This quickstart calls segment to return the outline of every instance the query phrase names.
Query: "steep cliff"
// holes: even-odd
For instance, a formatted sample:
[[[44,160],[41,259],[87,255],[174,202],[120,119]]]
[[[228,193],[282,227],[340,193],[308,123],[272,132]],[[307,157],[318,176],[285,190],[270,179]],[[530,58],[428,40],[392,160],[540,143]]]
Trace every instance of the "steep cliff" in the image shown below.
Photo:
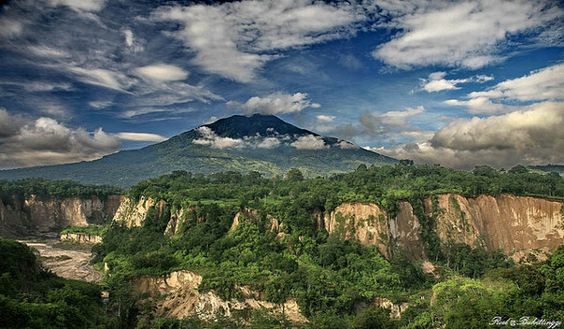
[[[121,196],[110,196],[103,200],[95,196],[88,198],[70,197],[72,198],[60,198],[32,196],[28,198],[14,198],[6,200],[0,200],[0,234],[7,236],[19,236],[33,234],[39,234],[57,231],[66,226],[86,226],[90,224],[98,224],[103,223],[112,218],[121,201]]]
[[[516,254],[525,255],[536,250],[553,250],[564,243],[564,217],[563,202],[532,197],[524,197],[509,195],[490,196],[482,195],[475,198],[468,198],[455,194],[444,194],[422,200],[424,214],[417,214],[432,218],[435,224],[435,232],[443,244],[456,243],[463,243],[473,247],[479,246],[491,251],[500,250],[509,256]],[[346,203],[339,206],[333,211],[323,214],[323,226],[328,231],[349,239],[353,238],[365,245],[375,245],[387,258],[397,251],[403,251],[412,257],[420,259],[425,258],[425,249],[421,234],[421,223],[410,203],[400,201],[397,213],[393,218],[375,203]]]
[[[564,215],[563,202],[531,197],[522,197],[510,195],[491,196],[483,195],[473,198],[467,198],[454,194],[445,194],[437,197],[436,203],[428,199],[425,203],[425,212],[430,213],[438,213],[436,220],[436,230],[439,237],[443,242],[451,241],[463,243],[473,246],[481,246],[489,250],[502,250],[505,254],[512,255],[519,251],[530,251],[536,249],[544,249],[553,250],[564,243]]]
[[[157,201],[152,198],[145,198],[143,195],[137,202],[129,198],[124,197],[113,217],[114,221],[123,223],[128,227],[137,227],[142,226],[146,219],[149,212],[152,208],[157,212],[156,215],[161,216],[167,203],[163,200]]]
[[[288,300],[282,305],[278,305],[258,299],[255,293],[241,286],[240,290],[244,298],[240,300],[235,299],[223,300],[214,291],[203,292],[197,291],[202,281],[202,277],[194,272],[186,271],[175,271],[163,277],[142,276],[134,279],[133,286],[136,293],[142,300],[155,302],[158,315],[182,319],[194,315],[205,320],[210,320],[219,315],[230,317],[233,311],[248,309],[266,309],[278,313],[284,313],[291,322],[302,323],[308,321],[301,313],[295,300]]]

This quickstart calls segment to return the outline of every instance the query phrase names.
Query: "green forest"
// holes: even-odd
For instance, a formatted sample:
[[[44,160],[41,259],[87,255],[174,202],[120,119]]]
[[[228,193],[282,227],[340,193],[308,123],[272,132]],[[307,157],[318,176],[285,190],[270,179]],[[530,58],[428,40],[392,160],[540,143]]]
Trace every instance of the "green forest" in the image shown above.
[[[63,322],[67,313],[66,300],[51,300],[51,295],[77,294],[74,290],[87,289],[91,294],[78,294],[83,298],[92,298],[77,307],[89,306],[90,310],[81,314],[82,328],[106,327],[111,328],[347,328],[486,328],[494,316],[518,319],[525,316],[564,321],[564,247],[557,248],[547,260],[531,259],[525,264],[516,264],[499,252],[451,244],[448,254],[434,232],[433,219],[414,207],[421,220],[421,229],[428,255],[437,267],[437,275],[426,274],[421,267],[422,261],[397,251],[388,260],[373,246],[364,246],[354,241],[342,239],[317,226],[312,213],[334,210],[342,202],[363,201],[375,202],[392,214],[396,213],[399,201],[421,202],[421,198],[451,192],[466,196],[510,194],[538,196],[558,200],[564,199],[564,179],[557,173],[534,172],[520,165],[503,171],[483,166],[470,171],[458,171],[435,165],[418,166],[409,161],[401,161],[398,165],[377,167],[359,166],[354,172],[307,179],[298,169],[291,169],[286,175],[267,178],[256,172],[246,174],[227,172],[205,175],[180,171],[138,183],[125,192],[131,198],[138,201],[142,196],[167,201],[164,209],[151,208],[142,227],[128,228],[117,222],[98,230],[104,235],[102,243],[93,247],[96,266],[110,268],[100,288],[110,292],[110,300],[104,305],[107,319],[102,319],[100,302],[91,285],[62,286],[66,293],[55,294],[46,288],[12,284],[21,268],[15,268],[2,257],[2,302],[12,320],[31,328],[44,328],[28,321],[26,310],[34,305],[39,321],[53,316],[44,309],[60,304]],[[219,316],[215,321],[205,321],[194,318],[179,320],[155,316],[153,306],[137,304],[131,290],[131,280],[141,275],[161,276],[183,268],[204,276],[200,291],[213,291],[225,299],[242,298],[239,287],[249,287],[274,304],[281,304],[290,298],[295,299],[308,322],[300,325],[290,323],[284,316],[258,311],[237,313],[230,317]],[[375,297],[387,298],[395,304],[408,303],[410,307],[398,318],[391,318],[388,310],[374,306]],[[164,234],[172,212],[182,207],[184,211],[184,223],[175,234]],[[240,209],[255,209],[258,215],[241,218],[237,229],[230,231],[233,218]],[[25,253],[3,240],[1,253]],[[271,231],[269,215],[279,219],[279,232]],[[13,182],[9,191],[30,191]],[[46,282],[60,282],[38,270]],[[100,191],[117,192],[105,187]],[[34,264],[29,254],[28,266]],[[27,282],[32,279],[18,278]]]

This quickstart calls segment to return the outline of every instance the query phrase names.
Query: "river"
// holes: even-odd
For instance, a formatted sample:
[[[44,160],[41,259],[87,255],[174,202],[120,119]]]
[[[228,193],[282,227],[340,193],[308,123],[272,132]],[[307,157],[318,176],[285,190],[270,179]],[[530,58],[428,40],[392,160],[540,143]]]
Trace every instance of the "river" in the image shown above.
[[[42,263],[45,268],[50,270],[57,275],[64,278],[97,283],[101,280],[101,273],[95,269],[89,262],[92,258],[91,245],[82,245],[63,243],[54,238],[43,238],[41,239],[26,239],[17,241],[24,243],[38,252]]]

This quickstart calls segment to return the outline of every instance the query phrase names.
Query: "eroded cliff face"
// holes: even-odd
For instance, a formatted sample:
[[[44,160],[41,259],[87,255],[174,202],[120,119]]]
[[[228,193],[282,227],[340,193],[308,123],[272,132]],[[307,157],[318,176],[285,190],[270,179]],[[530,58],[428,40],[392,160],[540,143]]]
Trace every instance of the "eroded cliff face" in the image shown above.
[[[94,244],[101,243],[102,241],[102,237],[98,235],[87,234],[81,233],[64,233],[60,236],[59,240],[63,242],[68,242],[82,244]]]
[[[364,245],[376,245],[382,254],[388,256],[390,254],[388,249],[390,236],[390,231],[387,214],[377,204],[369,203],[344,203],[331,212],[325,214],[323,222],[326,230],[330,233],[334,233],[345,239],[355,239]]]
[[[451,241],[465,243],[471,246],[481,246],[489,250],[501,250],[508,255],[512,255],[517,252],[530,251],[537,249],[544,249],[553,250],[564,243],[564,217],[563,202],[531,197],[524,197],[509,195],[492,196],[482,195],[475,198],[467,198],[454,194],[445,194],[437,197],[437,202],[426,201],[426,213],[436,212],[437,233],[442,242]]]
[[[8,236],[17,236],[55,232],[66,226],[86,226],[90,224],[100,224],[105,222],[112,218],[121,201],[121,196],[109,196],[105,201],[97,197],[85,198],[74,197],[58,199],[59,198],[33,196],[25,199],[21,198],[16,198],[9,200],[0,200],[0,234]]]
[[[490,251],[501,250],[508,256],[523,255],[540,250],[551,251],[564,243],[564,211],[562,202],[540,198],[508,195],[492,196],[481,195],[475,198],[468,198],[455,194],[443,194],[423,200],[424,215],[434,220],[438,237],[443,244],[454,243],[463,243],[473,247],[482,247]],[[355,239],[365,245],[376,245],[385,257],[390,257],[394,252],[403,251],[413,258],[422,259],[426,258],[424,244],[421,235],[421,222],[415,213],[411,204],[407,202],[400,202],[397,214],[393,219],[375,203],[345,203],[323,216],[323,226],[328,232],[338,234],[344,238]]]
[[[166,206],[166,202],[162,200],[158,201],[151,198],[146,198],[143,196],[136,202],[130,198],[124,197],[113,217],[114,221],[122,223],[128,227],[138,227],[142,226],[146,219],[150,209],[154,207],[157,216],[160,216]]]
[[[163,277],[144,276],[134,279],[133,286],[138,297],[149,297],[142,300],[155,302],[157,311],[160,316],[171,317],[181,319],[195,315],[204,320],[212,320],[218,315],[230,317],[235,310],[254,309],[262,308],[279,313],[284,313],[290,321],[299,323],[308,321],[301,313],[295,300],[289,300],[283,305],[278,305],[258,299],[255,293],[245,288],[239,288],[244,298],[240,300],[235,299],[227,300],[222,299],[212,291],[199,293],[198,289],[202,281],[202,277],[194,272],[186,271],[175,271]]]

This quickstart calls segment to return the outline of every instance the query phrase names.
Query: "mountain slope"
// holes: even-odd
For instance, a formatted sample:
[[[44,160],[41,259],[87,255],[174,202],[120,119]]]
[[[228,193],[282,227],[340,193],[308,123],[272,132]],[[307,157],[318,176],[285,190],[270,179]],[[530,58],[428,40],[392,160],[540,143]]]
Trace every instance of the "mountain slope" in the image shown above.
[[[15,179],[31,177],[40,177],[50,179],[71,179],[86,183],[128,186],[144,179],[164,174],[176,170],[184,170],[199,173],[207,173],[230,170],[246,172],[254,170],[270,175],[284,174],[291,167],[301,168],[306,175],[323,175],[351,170],[361,164],[378,165],[397,162],[396,160],[358,147],[348,142],[330,137],[324,137],[292,125],[274,116],[254,115],[249,117],[236,115],[194,129],[173,137],[166,141],[136,150],[123,151],[92,161],[61,165],[26,168],[0,171],[0,179]]]

